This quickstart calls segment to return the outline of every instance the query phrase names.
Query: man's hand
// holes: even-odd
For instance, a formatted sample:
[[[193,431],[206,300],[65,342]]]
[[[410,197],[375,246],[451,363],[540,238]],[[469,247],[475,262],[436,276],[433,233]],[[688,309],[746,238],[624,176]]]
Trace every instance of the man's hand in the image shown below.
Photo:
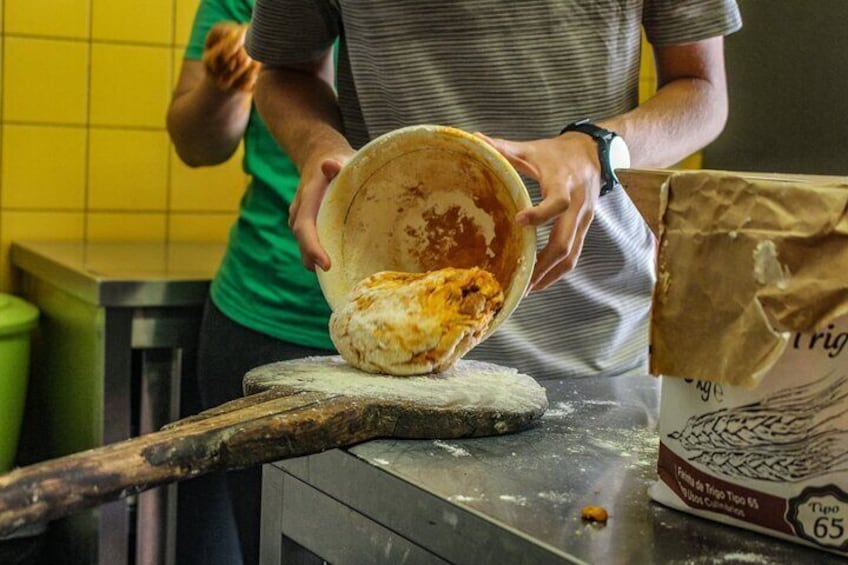
[[[576,132],[569,132],[556,138],[524,142],[517,142],[491,138],[478,134],[493,146],[520,172],[539,182],[542,198],[538,205],[523,210],[516,215],[518,225],[540,225],[554,221],[548,244],[539,252],[531,281],[531,290],[540,290],[548,287],[576,266],[587,231],[592,221],[600,190],[600,169],[596,142],[587,135]]]
[[[248,25],[231,22],[217,24],[211,28],[206,37],[202,60],[207,73],[221,91],[236,90],[247,92],[252,92],[258,75],[260,64],[249,57],[243,47]]]
[[[316,225],[318,211],[329,184],[355,152],[348,146],[309,160],[302,169],[300,181],[296,195],[289,209],[289,225],[298,242],[304,266],[308,269],[314,271],[316,266],[325,271],[331,267],[330,259],[319,240]]]

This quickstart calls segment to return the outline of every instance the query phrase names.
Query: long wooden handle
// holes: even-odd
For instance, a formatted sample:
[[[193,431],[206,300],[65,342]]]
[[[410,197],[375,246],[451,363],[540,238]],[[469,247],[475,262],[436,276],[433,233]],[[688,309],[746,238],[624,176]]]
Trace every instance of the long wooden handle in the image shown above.
[[[21,468],[0,476],[0,538],[26,525],[50,520],[164,484],[200,475],[214,470],[244,468],[273,460],[319,452],[326,449],[355,444],[384,434],[380,404],[325,393],[305,392],[296,393],[283,386],[239,399],[170,425],[158,432]]]

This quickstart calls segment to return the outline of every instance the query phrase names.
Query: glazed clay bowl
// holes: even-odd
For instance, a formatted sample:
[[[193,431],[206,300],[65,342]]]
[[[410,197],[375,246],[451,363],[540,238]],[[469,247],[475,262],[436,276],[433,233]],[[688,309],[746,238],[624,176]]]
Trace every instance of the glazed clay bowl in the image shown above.
[[[348,293],[357,282],[374,273],[387,270],[418,273],[447,267],[468,268],[476,266],[491,271],[503,289],[505,302],[486,335],[494,331],[517,307],[529,284],[536,253],[536,228],[519,226],[513,221],[517,212],[531,205],[529,194],[518,173],[497,151],[484,141],[462,130],[442,126],[418,125],[395,130],[376,138],[358,151],[331,182],[317,218],[318,235],[331,260],[329,271],[316,270],[322,291],[332,309],[337,310],[346,302]]]

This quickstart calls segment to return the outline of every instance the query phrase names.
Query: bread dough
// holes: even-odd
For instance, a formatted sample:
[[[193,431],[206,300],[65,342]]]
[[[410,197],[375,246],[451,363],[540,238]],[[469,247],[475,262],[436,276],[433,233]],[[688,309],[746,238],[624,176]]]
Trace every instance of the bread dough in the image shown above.
[[[500,285],[491,273],[478,268],[462,269],[446,268],[421,274],[386,271],[374,274],[355,285],[346,304],[331,315],[330,322],[330,335],[341,356],[351,365],[367,372],[403,376],[445,371],[479,342],[503,304],[504,298]]]

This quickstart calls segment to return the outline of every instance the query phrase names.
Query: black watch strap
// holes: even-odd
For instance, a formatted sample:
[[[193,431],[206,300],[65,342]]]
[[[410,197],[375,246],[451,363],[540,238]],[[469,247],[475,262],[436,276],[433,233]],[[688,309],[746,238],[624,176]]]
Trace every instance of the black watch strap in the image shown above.
[[[592,123],[590,119],[586,118],[570,123],[561,130],[560,135],[573,131],[583,133],[590,136],[596,141],[598,152],[598,156],[601,169],[601,176],[600,197],[605,195],[621,185],[619,180],[611,166],[610,161],[610,144],[612,140],[616,135],[614,132],[600,127]]]

